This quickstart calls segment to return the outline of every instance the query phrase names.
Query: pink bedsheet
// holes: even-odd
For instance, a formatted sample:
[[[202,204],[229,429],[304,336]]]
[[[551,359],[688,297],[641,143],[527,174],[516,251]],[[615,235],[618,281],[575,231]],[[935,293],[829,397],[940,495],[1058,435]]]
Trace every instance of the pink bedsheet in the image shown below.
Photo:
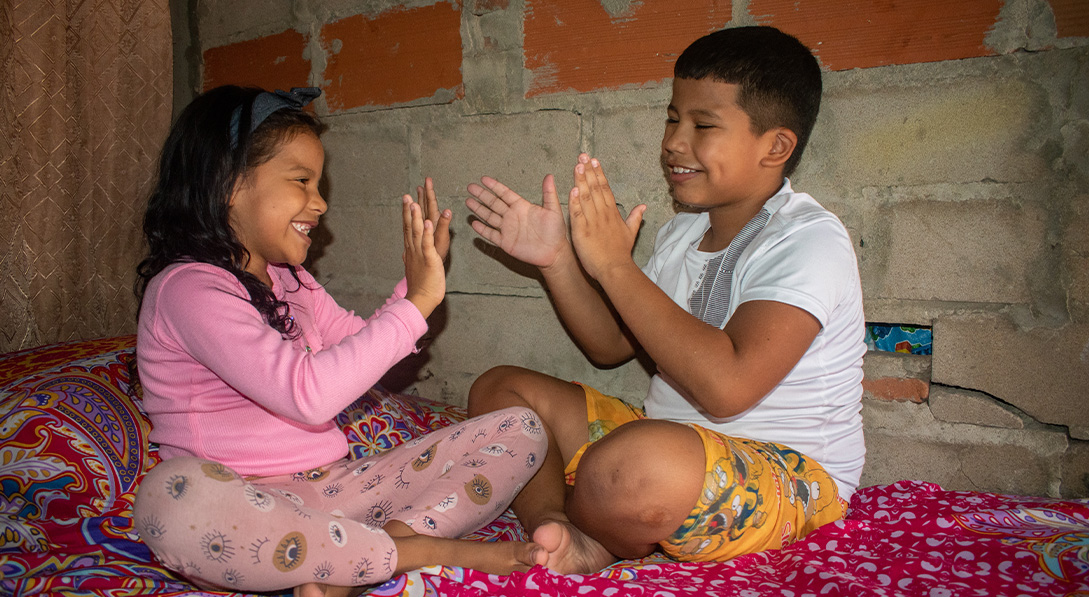
[[[597,574],[561,576],[540,568],[502,578],[460,568],[433,568],[400,577],[375,590],[374,595],[441,595],[447,597],[498,595],[625,595],[668,596],[699,595],[823,597],[871,595],[945,597],[976,596],[1089,596],[1089,500],[1066,501],[971,492],[945,491],[933,484],[904,480],[894,485],[864,488],[853,499],[847,520],[826,526],[782,550],[742,556],[726,563],[696,564],[670,562],[657,557],[619,563]]]

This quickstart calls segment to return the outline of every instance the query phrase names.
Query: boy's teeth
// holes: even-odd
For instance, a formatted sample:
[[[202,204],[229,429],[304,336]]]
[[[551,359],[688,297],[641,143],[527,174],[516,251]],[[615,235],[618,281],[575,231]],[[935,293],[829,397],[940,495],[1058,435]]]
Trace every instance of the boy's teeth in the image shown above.
[[[310,231],[310,227],[303,224],[297,223],[292,223],[293,227],[304,234],[308,235]]]
[[[693,173],[697,170],[676,166],[672,167],[672,172],[678,174],[689,173]]]

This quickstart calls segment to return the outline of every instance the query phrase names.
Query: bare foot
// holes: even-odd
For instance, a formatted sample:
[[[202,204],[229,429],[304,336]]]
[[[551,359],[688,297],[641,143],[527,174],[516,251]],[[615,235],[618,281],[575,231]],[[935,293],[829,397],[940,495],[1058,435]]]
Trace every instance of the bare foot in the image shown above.
[[[596,541],[582,532],[569,521],[559,520],[548,520],[533,531],[532,540],[547,551],[547,560],[543,565],[553,571],[563,574],[589,574],[594,573],[616,562],[617,558]]]

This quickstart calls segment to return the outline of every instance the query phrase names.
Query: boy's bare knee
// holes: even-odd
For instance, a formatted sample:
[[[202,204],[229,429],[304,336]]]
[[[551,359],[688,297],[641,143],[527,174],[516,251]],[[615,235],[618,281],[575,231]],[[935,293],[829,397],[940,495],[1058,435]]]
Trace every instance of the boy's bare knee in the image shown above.
[[[597,534],[615,534],[615,540],[656,543],[668,537],[684,520],[698,500],[704,477],[704,453],[700,437],[689,427],[664,421],[642,420],[625,424],[588,448],[579,465],[576,485],[568,504],[568,513],[579,526],[590,526]]]
[[[497,366],[487,371],[478,377],[471,386],[468,397],[468,408],[470,416],[475,416],[513,405],[511,392],[517,393],[516,389],[519,384],[519,379],[527,370],[512,366]]]

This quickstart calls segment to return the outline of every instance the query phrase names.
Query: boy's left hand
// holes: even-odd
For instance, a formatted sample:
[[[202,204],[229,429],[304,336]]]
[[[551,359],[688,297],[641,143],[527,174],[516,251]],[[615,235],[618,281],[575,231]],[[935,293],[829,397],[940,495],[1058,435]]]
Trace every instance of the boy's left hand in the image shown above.
[[[572,239],[579,260],[586,272],[596,280],[616,266],[632,264],[632,250],[647,206],[641,204],[632,209],[626,219],[621,216],[612,192],[599,161],[581,153],[574,175],[575,185],[569,196],[569,212],[571,221]]]

